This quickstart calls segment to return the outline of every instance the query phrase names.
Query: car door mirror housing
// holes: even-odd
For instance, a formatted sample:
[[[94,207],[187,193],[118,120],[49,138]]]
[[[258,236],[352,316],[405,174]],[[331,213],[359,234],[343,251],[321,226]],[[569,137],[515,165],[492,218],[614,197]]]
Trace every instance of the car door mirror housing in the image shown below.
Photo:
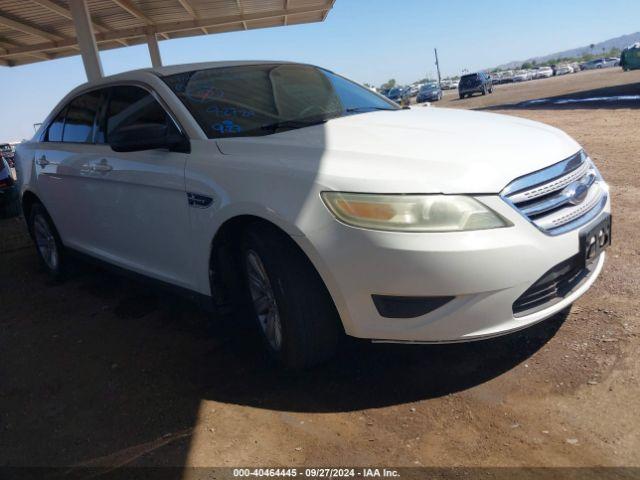
[[[158,149],[164,149],[175,152],[190,153],[190,143],[188,139],[176,130],[170,128],[165,124],[138,124],[121,128],[110,134],[109,143],[112,149],[117,152],[128,152]]]

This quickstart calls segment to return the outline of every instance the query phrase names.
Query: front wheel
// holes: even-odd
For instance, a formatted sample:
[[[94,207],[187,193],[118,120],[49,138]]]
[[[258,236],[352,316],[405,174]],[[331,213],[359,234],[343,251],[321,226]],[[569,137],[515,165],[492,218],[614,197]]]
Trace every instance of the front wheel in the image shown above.
[[[36,245],[36,249],[42,266],[47,273],[56,280],[60,280],[64,276],[65,268],[65,255],[64,248],[56,228],[51,218],[44,207],[41,204],[37,203],[32,206],[29,218],[29,231]]]
[[[342,331],[340,319],[331,297],[318,273],[300,249],[287,235],[267,225],[257,224],[245,232],[240,251],[240,264],[244,271],[247,298],[253,307],[253,314],[265,345],[270,354],[286,367],[293,369],[304,369],[326,361],[335,353]]]

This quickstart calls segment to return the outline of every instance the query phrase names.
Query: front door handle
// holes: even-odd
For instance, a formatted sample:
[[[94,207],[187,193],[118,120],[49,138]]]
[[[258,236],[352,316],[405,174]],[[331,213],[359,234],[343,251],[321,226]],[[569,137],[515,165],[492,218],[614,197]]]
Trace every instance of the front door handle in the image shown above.
[[[50,163],[47,159],[45,154],[41,155],[37,162],[41,167],[44,167],[50,164]]]
[[[104,159],[99,162],[99,163],[95,164],[92,166],[92,170],[97,171],[95,172],[105,173],[109,172],[113,170],[113,167],[107,163],[108,162]]]

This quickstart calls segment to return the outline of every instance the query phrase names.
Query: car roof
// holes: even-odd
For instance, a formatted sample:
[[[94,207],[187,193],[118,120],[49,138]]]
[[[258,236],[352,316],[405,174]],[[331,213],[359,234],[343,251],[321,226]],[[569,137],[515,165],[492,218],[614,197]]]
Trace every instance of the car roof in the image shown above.
[[[91,82],[87,82],[80,86],[84,88],[88,86],[99,85],[120,80],[135,80],[143,78],[151,74],[157,76],[161,77],[198,70],[241,66],[258,65],[288,64],[297,65],[307,65],[302,63],[283,61],[247,60],[249,61],[221,61],[205,62],[182,64],[151,68],[147,68],[132,70],[112,75],[106,76],[98,80]]]

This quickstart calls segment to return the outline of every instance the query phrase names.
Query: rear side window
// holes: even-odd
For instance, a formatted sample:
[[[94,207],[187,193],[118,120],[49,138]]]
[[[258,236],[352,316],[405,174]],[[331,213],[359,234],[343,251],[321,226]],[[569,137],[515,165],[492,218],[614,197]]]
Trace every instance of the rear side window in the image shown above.
[[[151,93],[144,89],[136,86],[118,86],[112,88],[109,103],[107,110],[106,125],[106,142],[110,141],[108,137],[119,130],[142,125],[166,125],[170,127],[174,124],[168,114]]]
[[[64,122],[67,108],[65,106],[61,111],[56,117],[50,125],[48,129],[47,136],[46,140],[50,142],[61,142],[63,133],[64,126]]]
[[[94,91],[81,95],[71,102],[67,111],[64,129],[63,138],[63,142],[89,143],[93,141],[93,130],[95,118],[101,103],[102,93],[99,91]]]

